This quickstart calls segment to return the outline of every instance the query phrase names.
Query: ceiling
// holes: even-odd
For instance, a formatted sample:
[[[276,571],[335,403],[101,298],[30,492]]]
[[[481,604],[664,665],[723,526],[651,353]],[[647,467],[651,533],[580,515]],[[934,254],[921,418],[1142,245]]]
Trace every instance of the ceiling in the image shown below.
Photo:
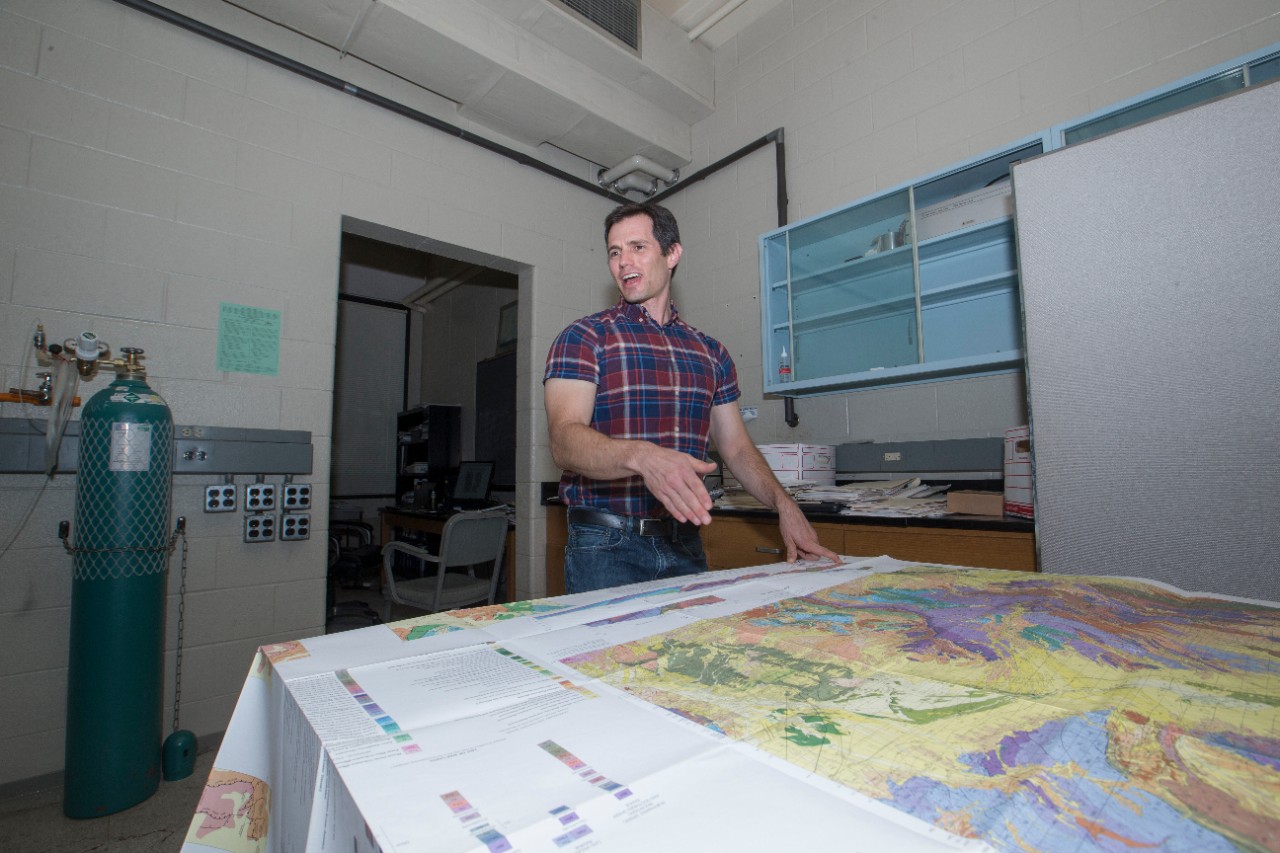
[[[536,150],[549,145],[607,169],[639,154],[670,170],[688,165],[692,158],[692,126],[715,111],[712,51],[783,0],[652,0],[641,7],[639,53],[627,48],[556,0],[223,0],[349,55],[384,69],[452,102],[455,115],[438,117],[492,130],[495,142],[513,141]]]

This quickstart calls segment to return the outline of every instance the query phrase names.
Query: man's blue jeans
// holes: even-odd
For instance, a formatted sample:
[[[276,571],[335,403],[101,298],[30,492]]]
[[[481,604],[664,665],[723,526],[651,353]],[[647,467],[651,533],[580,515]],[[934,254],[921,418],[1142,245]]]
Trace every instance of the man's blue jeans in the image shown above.
[[[694,574],[708,570],[698,527],[691,525],[678,525],[671,536],[643,536],[635,529],[625,530],[601,525],[569,521],[565,560],[566,593],[575,593],[634,583]]]

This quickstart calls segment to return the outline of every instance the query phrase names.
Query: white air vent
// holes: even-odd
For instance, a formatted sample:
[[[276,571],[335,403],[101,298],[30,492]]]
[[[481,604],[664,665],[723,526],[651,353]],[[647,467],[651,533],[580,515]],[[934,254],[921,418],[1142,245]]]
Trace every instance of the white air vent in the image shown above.
[[[621,42],[634,50],[639,50],[639,28],[640,0],[557,0],[563,5],[584,18]]]

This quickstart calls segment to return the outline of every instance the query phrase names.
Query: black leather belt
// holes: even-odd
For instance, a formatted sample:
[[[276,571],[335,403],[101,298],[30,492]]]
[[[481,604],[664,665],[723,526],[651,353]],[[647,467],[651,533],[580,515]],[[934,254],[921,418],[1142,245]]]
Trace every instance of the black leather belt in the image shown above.
[[[673,538],[677,531],[696,531],[696,525],[678,522],[672,517],[661,518],[626,516],[591,508],[574,507],[568,509],[568,522],[601,526],[623,530],[643,536]]]

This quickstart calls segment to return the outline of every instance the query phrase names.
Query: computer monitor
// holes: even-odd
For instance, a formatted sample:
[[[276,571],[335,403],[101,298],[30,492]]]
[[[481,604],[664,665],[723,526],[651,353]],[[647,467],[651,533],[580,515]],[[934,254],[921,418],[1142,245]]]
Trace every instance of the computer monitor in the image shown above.
[[[490,492],[495,463],[490,461],[461,461],[451,497],[452,505],[465,508],[487,506],[490,501]]]

